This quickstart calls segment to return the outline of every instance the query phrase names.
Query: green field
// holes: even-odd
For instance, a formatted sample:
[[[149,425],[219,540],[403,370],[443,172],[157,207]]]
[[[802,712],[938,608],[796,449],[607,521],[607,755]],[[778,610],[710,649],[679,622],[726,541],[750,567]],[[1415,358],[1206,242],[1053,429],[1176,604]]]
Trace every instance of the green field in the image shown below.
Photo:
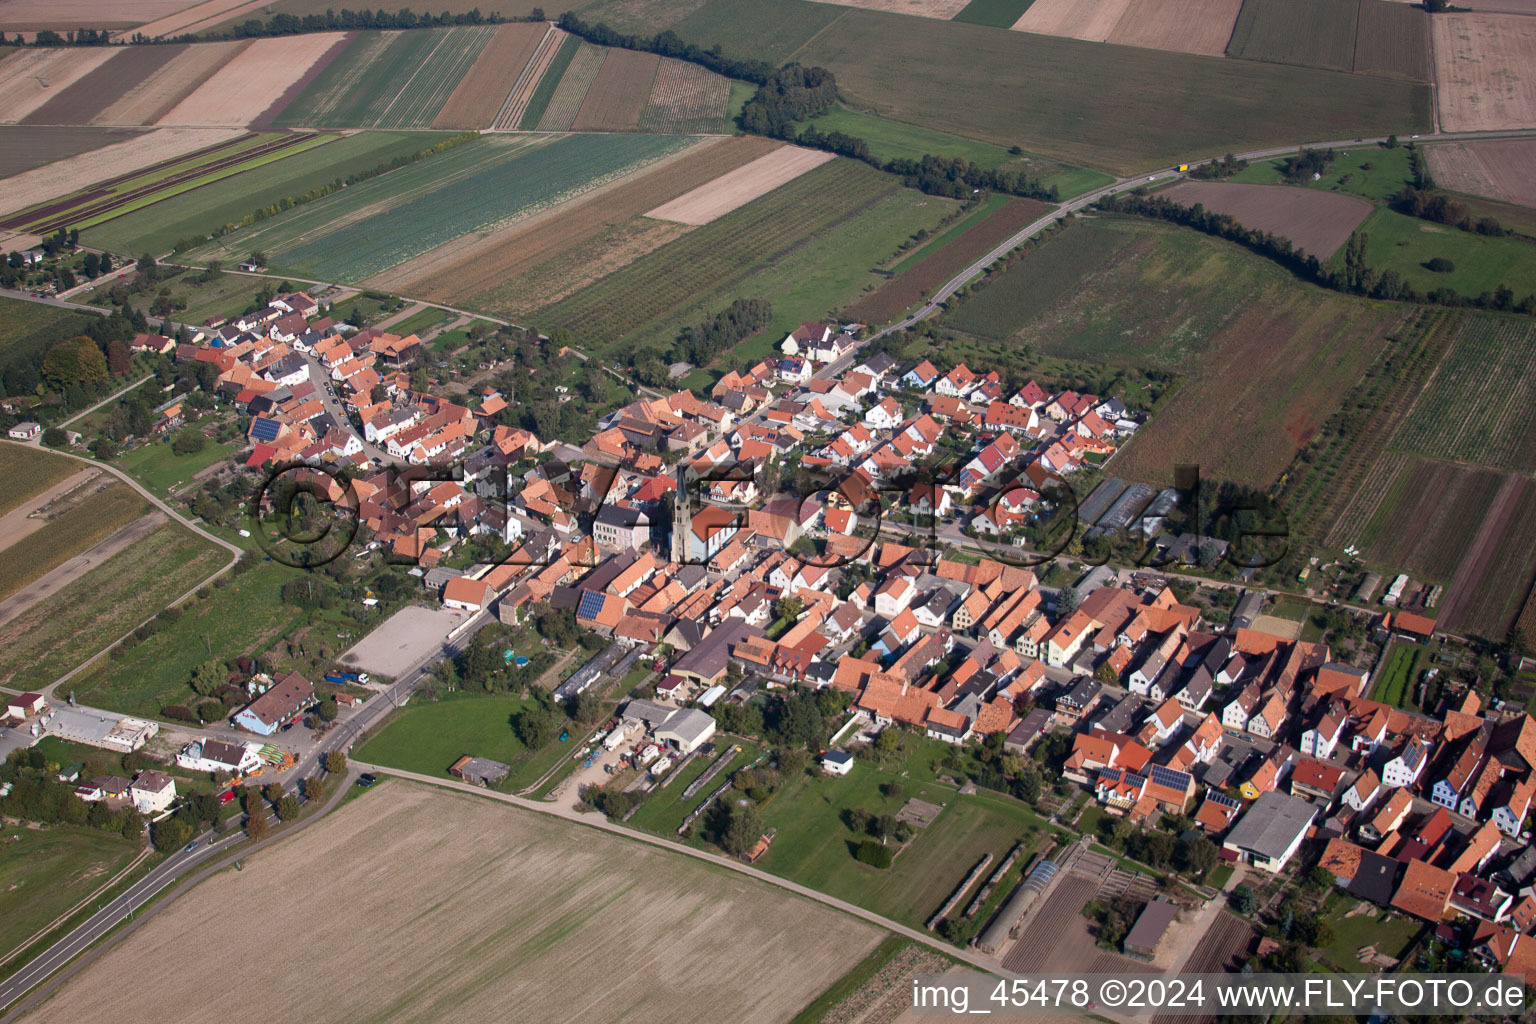
[[[1517,300],[1536,291],[1536,242],[1519,236],[1491,237],[1420,219],[1388,209],[1376,209],[1358,229],[1368,237],[1367,261],[1376,272],[1395,270],[1408,285],[1423,293],[1446,287],[1470,299],[1505,285],[1513,289]],[[1438,256],[1451,260],[1455,269],[1445,274],[1428,270],[1427,263]]]
[[[910,252],[888,269],[895,273],[900,273],[914,267],[946,245],[960,237],[997,211],[1009,201],[1009,197],[999,194],[993,194],[941,233],[930,237],[924,244]]]
[[[139,843],[97,829],[58,825],[39,831],[12,825],[0,830],[0,953],[9,953],[102,886],[128,864],[140,849]]]
[[[681,327],[727,307],[736,296],[766,297],[773,305],[774,323],[758,337],[776,336],[810,316],[819,316],[855,299],[863,290],[884,280],[870,270],[893,255],[900,243],[920,229],[932,230],[955,205],[905,188],[889,176],[854,161],[838,159],[821,166],[737,210],[692,231],[542,311],[534,321],[546,329],[562,325],[574,331],[580,343],[600,350],[626,338],[626,347],[669,347]]]
[[[628,821],[629,825],[673,839],[687,816],[700,805],[717,786],[730,778],[732,774],[756,761],[762,753],[762,748],[753,742],[724,734],[717,734],[713,741],[715,748],[714,755],[697,757],[681,771],[674,771]],[[689,785],[707,771],[721,757],[729,757],[727,766],[699,791],[686,798],[682,795]],[[742,748],[736,753],[728,753],[735,746]]]
[[[265,133],[249,135],[151,169],[104,187],[98,186],[2,218],[4,225],[45,235],[61,227],[84,230],[231,177],[260,168],[314,148],[322,148],[338,137],[331,135]]]
[[[1175,463],[1199,463],[1207,475],[1267,487],[1284,471],[1299,446],[1322,426],[1374,358],[1385,336],[1402,317],[1401,308],[1304,285],[1271,261],[1205,235],[1142,221],[1100,217],[1065,229],[954,306],[944,323],[973,345],[964,355],[974,367],[1011,361],[1024,345],[1033,353],[1102,364],[1101,379],[1118,367],[1168,370],[1180,376],[1178,386],[1116,460],[1116,473],[1129,479],[1164,480]],[[941,340],[933,350],[948,359],[962,356]]]
[[[113,477],[102,477],[89,484],[94,492],[26,537],[23,542],[0,549],[0,600],[8,596],[100,542],[150,510],[148,504],[133,490]],[[110,482],[105,490],[95,491],[105,482]]]
[[[265,563],[232,579],[228,586],[215,590],[208,599],[194,601],[176,621],[117,658],[98,662],[75,680],[74,685],[81,703],[142,716],[157,717],[163,706],[182,703],[194,696],[188,682],[194,668],[211,657],[220,659],[261,654],[305,618],[301,608],[283,603],[279,591],[298,571],[275,563]]]
[[[1391,75],[1418,81],[1429,81],[1428,35],[1424,12],[1415,5],[1374,0],[1245,0],[1226,51],[1229,57],[1380,75]]]
[[[150,442],[122,454],[117,461],[119,465],[147,487],[163,495],[181,486],[191,483],[195,474],[227,458],[239,448],[244,447],[243,443],[220,443],[208,440],[201,451],[187,455],[178,455],[173,450],[168,437]]]
[[[273,122],[285,126],[309,125],[380,128],[428,128],[496,30],[490,26],[467,26],[392,33],[358,32],[341,55],[322,71]]]
[[[403,336],[415,333],[420,334],[438,325],[457,318],[457,314],[435,307],[427,308],[391,325],[389,330],[393,333]]]
[[[803,123],[825,132],[839,131],[864,139],[874,157],[883,162],[896,158],[917,159],[928,154],[963,158],[988,169],[1004,168],[1028,173],[1038,178],[1045,187],[1056,187],[1061,198],[1066,199],[1113,182],[1112,176],[1036,156],[1014,156],[1003,147],[870,114],[860,113],[840,104],[827,113]]]
[[[230,271],[225,271],[206,283],[197,280],[201,272],[181,273],[163,278],[159,287],[168,287],[172,297],[185,302],[185,308],[175,314],[174,321],[191,324],[200,324],[213,316],[228,317],[241,313],[254,306],[257,294],[264,288],[275,288],[281,280]],[[99,288],[89,294],[88,302],[110,309],[109,292]]]
[[[1416,670],[1422,651],[1419,646],[1399,643],[1393,645],[1372,689],[1371,698],[1386,704],[1406,708],[1415,707],[1413,690],[1416,683]]]
[[[229,554],[181,527],[166,523],[104,564],[98,566],[0,627],[0,684],[23,689],[40,687],[54,680],[193,587],[226,563]]]
[[[490,136],[262,222],[194,252],[193,258],[222,258],[260,248],[270,254],[273,269],[332,280],[358,281],[393,267],[433,247],[523,213],[544,209],[690,143],[689,137],[601,134],[552,137],[519,135]]]
[[[449,137],[450,133],[374,132],[349,135],[330,143],[203,186],[82,232],[84,244],[120,253],[164,253],[186,238],[206,235],[229,224],[237,224],[260,209],[306,193],[312,189],[368,171],[399,158],[411,156]]]
[[[532,130],[538,126],[566,70],[582,44],[582,40],[574,35],[561,41],[560,47],[549,65],[544,71],[525,109],[518,126],[522,130]]]
[[[1031,7],[1034,0],[970,0],[972,1],[951,20],[960,22],[1004,28],[1009,28]]]
[[[44,450],[25,447],[16,443],[0,444],[0,480],[6,480],[8,485],[0,489],[0,516],[17,507],[33,495],[41,493],[87,467],[75,460]]]
[[[833,68],[842,94],[852,105],[900,120],[1118,173],[1133,173],[1210,153],[1247,150],[1311,139],[1426,131],[1430,121],[1429,86],[1370,76],[1102,44],[942,21],[925,21],[916,32],[910,19],[852,8],[794,55],[799,62]],[[753,3],[737,0],[743,31],[753,22]]]

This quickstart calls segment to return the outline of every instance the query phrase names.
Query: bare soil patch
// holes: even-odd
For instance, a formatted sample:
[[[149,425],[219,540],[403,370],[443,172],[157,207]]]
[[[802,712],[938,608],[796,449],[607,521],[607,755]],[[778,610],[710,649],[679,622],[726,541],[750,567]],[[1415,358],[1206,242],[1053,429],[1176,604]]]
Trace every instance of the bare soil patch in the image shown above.
[[[753,135],[706,141],[645,167],[639,173],[584,194],[573,201],[484,236],[469,236],[435,249],[417,260],[366,282],[369,287],[420,294],[435,301],[453,303],[481,295],[498,310],[529,312],[550,302],[550,293],[571,290],[559,268],[568,263],[565,255],[586,246],[663,202],[779,147],[780,143]],[[632,259],[644,254],[632,246]],[[676,235],[648,236],[668,240]]]
[[[1335,252],[1373,209],[1371,202],[1362,198],[1300,187],[1255,185],[1220,182],[1183,181],[1161,193],[1169,199],[1187,206],[1203,204],[1207,210],[1230,215],[1246,227],[1273,233],[1290,239],[1294,245],[1324,260]]]
[[[1506,567],[1493,565],[1493,557],[1526,497],[1530,482],[1524,477],[1507,475],[1488,507],[1467,554],[1462,560],[1438,610],[1438,620],[1445,629],[1455,631],[1469,624],[1472,608],[1479,598],[1481,589],[1496,583],[1486,579],[1490,571],[1501,572]],[[1509,588],[1515,585],[1513,581],[1503,580],[1498,584]],[[1524,533],[1530,527],[1523,525],[1519,529]]]
[[[118,51],[104,47],[65,47],[28,50],[0,62],[0,120],[12,123],[18,122],[63,93],[74,83],[116,56]]]
[[[1438,14],[1431,19],[1436,80],[1441,128],[1446,131],[1498,130],[1536,126],[1536,41],[1536,19],[1512,14]]]
[[[122,92],[92,119],[92,123],[107,125],[147,125],[155,123],[195,90],[219,68],[231,61],[235,55],[250,45],[250,40],[235,40],[194,45],[144,48],[167,51],[171,56],[160,67],[137,85]]]
[[[1536,174],[1531,169],[1536,166],[1536,139],[1508,139],[1438,145],[1425,149],[1434,180],[1444,188],[1536,208]]]
[[[42,527],[47,521],[45,517],[32,514],[70,495],[98,475],[99,471],[93,468],[85,468],[39,494],[28,499],[21,505],[0,516],[0,550],[4,550]]]
[[[610,49],[573,122],[572,129],[576,131],[607,131],[636,129],[648,99],[660,60],[659,55],[624,49]]]
[[[968,5],[971,0],[818,0],[821,2],[873,10],[944,20],[951,19]]]
[[[113,57],[60,92],[24,119],[23,123],[68,125],[92,123],[101,112],[121,95],[147,80],[185,48],[174,46],[134,46],[118,50]]]
[[[872,950],[883,934],[876,928],[771,886],[653,847],[473,795],[393,780],[290,839],[244,859],[243,871],[217,874],[169,906],[79,974],[27,1019],[85,1024],[154,1019],[170,1023],[203,1019],[196,972],[174,972],[137,986],[122,983],[134,964],[165,961],[186,946],[187,935],[208,934],[234,920],[260,955],[240,964],[249,985],[240,999],[220,1011],[234,1024],[302,1019],[313,1015],[315,994],[295,982],[322,949],[342,963],[367,963],[369,970],[331,972],[325,983],[326,1017],[357,1022],[417,1020],[543,1024],[553,1018],[602,1022],[780,1022],[788,1019]],[[346,865],[346,884],[295,886],[294,880],[325,864]],[[614,984],[572,984],[580,978],[613,978]]]
[[[1012,30],[1102,42],[1107,40],[1131,5],[1132,0],[1036,0],[1012,26]]]
[[[791,146],[785,146],[647,212],[645,216],[698,226],[706,224],[781,186],[831,159],[832,154]]]
[[[206,0],[202,3],[192,4],[182,3],[179,9],[142,26],[137,30],[149,38],[172,37],[205,30],[220,22],[239,15],[261,16],[271,4],[270,0]]]
[[[546,23],[521,23],[502,24],[431,124],[433,128],[486,128],[491,126],[507,97],[548,31]]]
[[[140,133],[134,130],[92,127],[36,126],[0,126],[0,179],[39,168],[59,160],[133,138]],[[6,249],[18,248],[7,244]]]
[[[1155,49],[1224,57],[1243,0],[1132,0],[1106,40],[1111,43]]]
[[[99,0],[0,0],[0,30],[12,31],[85,27],[95,28],[142,25],[146,22],[172,14],[191,6],[193,0],[114,0],[108,5]]]
[[[177,128],[144,133],[124,141],[22,173],[8,180],[5,189],[0,194],[0,214],[13,213],[54,197],[67,195],[97,182],[226,141],[244,134],[244,129],[226,128]]]
[[[317,33],[297,36],[256,39],[156,123],[162,125],[247,125],[259,118],[324,56],[344,38],[345,33]]]

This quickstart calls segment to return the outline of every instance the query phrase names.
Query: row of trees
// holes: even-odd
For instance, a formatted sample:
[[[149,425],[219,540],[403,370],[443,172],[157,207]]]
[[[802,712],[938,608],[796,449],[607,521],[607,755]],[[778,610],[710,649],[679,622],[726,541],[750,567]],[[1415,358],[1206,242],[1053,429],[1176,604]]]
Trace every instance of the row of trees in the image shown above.
[[[66,46],[107,46],[111,40],[111,33],[106,29],[77,28],[61,33],[51,29],[43,29],[36,32],[34,39],[30,45],[44,48]],[[20,47],[29,45],[20,31],[12,38],[0,30],[0,45]]]
[[[664,356],[648,351],[629,354],[629,367],[632,374],[641,383],[656,387],[668,387],[671,381],[668,363],[685,361],[701,367],[742,341],[767,327],[772,320],[772,308],[768,300],[759,298],[734,299],[730,307],[709,317],[698,324],[683,327],[670,350]]]
[[[394,11],[364,9],[355,11],[344,8],[340,12],[330,8],[323,13],[300,15],[279,13],[264,21],[256,18],[248,19],[217,35],[190,33],[171,39],[150,39],[137,32],[131,38],[131,42],[140,43],[205,41],[211,38],[237,39],[336,31],[387,30],[473,25],[499,24],[511,20],[544,21],[544,11],[535,7],[526,19],[508,18],[496,12],[484,14],[478,8],[455,14],[445,11],[439,14],[417,13],[406,6]]]
[[[726,55],[718,45],[705,48],[686,42],[670,30],[651,36],[622,33],[601,22],[586,22],[573,12],[562,13],[558,23],[563,30],[598,45],[644,51],[697,64],[724,76],[761,84],[767,82],[775,72],[773,66],[765,61],[734,58]]]

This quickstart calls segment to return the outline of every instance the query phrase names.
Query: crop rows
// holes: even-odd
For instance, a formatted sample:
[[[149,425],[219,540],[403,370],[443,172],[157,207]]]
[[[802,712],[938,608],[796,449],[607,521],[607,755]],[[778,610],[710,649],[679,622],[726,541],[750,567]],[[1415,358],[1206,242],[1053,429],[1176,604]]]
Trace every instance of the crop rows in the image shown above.
[[[288,250],[279,250],[273,262],[331,280],[360,280],[383,271],[436,246],[534,208],[554,204],[640,162],[654,159],[685,144],[688,140],[676,137],[629,135],[570,136],[514,160],[508,160],[462,180]]]
[[[562,73],[544,111],[537,124],[540,131],[564,131],[569,130],[605,60],[606,51],[583,40]],[[553,74],[557,68],[553,65],[545,74]]]
[[[1495,471],[1474,469],[1423,459],[1414,459],[1405,473],[1398,474],[1390,492],[1361,536],[1360,544],[1374,562],[1440,580],[1449,580],[1470,551],[1488,507],[1505,478]]]
[[[1348,71],[1353,67],[1357,13],[1356,5],[1338,0],[1245,0],[1235,26],[1227,51],[1227,56],[1253,60],[1317,67]]]
[[[728,287],[772,263],[810,238],[836,225],[896,187],[877,173],[833,161],[726,216],[673,241],[647,257],[581,291],[547,310],[543,319],[566,327],[597,345],[608,344],[688,302],[697,292],[709,287]]]
[[[1532,356],[1532,325],[1514,318],[1480,315],[1470,319],[1395,437],[1392,445],[1401,450],[1513,468],[1535,469],[1529,435],[1529,411],[1536,400],[1536,360]]]
[[[400,90],[371,126],[379,128],[428,127],[494,35],[495,28],[488,26],[450,28],[428,55],[423,65],[411,73]]]
[[[697,65],[665,57],[659,66],[648,102],[639,124],[639,130],[668,133],[702,133],[723,131],[729,96],[729,80]]]
[[[1447,626],[1461,632],[1491,638],[1502,639],[1521,611],[1536,571],[1536,507],[1530,482],[1524,482],[1512,515],[1505,524],[1481,577],[1472,587],[1470,600],[1463,614]]]
[[[316,78],[315,82],[275,119],[275,123],[286,124],[304,123],[311,124],[337,123],[339,105],[352,91],[377,59],[388,49],[394,37],[380,32],[361,34],[336,61]]]

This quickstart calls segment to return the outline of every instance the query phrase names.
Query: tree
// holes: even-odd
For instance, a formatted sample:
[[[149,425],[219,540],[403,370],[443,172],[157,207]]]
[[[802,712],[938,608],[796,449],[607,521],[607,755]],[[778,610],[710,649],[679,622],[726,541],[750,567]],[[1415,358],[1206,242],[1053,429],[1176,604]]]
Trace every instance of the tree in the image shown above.
[[[68,442],[67,434],[61,427],[53,426],[44,431],[42,437],[42,443],[49,447],[60,448],[65,446]]]
[[[276,803],[276,812],[280,821],[287,822],[296,819],[300,812],[300,806],[296,796],[287,793]]]
[[[888,869],[893,861],[893,855],[891,850],[880,842],[873,840],[864,840],[856,849],[855,856],[859,861],[879,869]]]
[[[282,785],[274,782],[268,784],[262,788],[261,795],[269,802],[274,804],[280,800],[286,795],[286,791]]]
[[[105,358],[94,340],[85,336],[78,336],[60,341],[47,350],[42,365],[42,375],[44,383],[53,390],[64,391],[73,385],[91,385],[104,382],[110,378]]]
[[[109,371],[114,374],[125,374],[131,369],[131,352],[121,340],[113,339],[107,344],[106,358]]]
[[[193,833],[193,826],[179,817],[172,817],[155,822],[151,828],[151,842],[155,849],[162,853],[171,853],[189,842]]]
[[[202,696],[210,696],[223,686],[228,683],[229,674],[223,663],[210,659],[195,667],[191,677],[191,685],[194,691]]]
[[[1432,272],[1439,273],[1450,273],[1454,271],[1455,267],[1454,262],[1449,259],[1442,257],[1434,257],[1427,262],[1426,268]]]
[[[720,845],[726,852],[736,856],[743,856],[754,847],[762,834],[762,828],[760,816],[754,803],[747,801],[733,806],[726,829],[720,838]]]
[[[540,703],[517,712],[513,719],[513,729],[520,741],[530,749],[539,749],[552,737],[556,723],[555,716],[552,709]]]
[[[183,456],[197,453],[205,447],[206,439],[201,433],[194,429],[190,428],[179,432],[171,445],[173,453]]]
[[[571,714],[576,721],[585,725],[593,725],[602,718],[605,710],[602,700],[592,690],[586,690],[581,692],[571,704]]]
[[[259,841],[267,836],[270,831],[270,822],[265,804],[256,804],[254,810],[248,809],[245,824],[245,832],[250,839]]]
[[[800,748],[786,748],[777,752],[776,756],[780,773],[786,781],[798,778],[804,774],[809,763],[809,756],[805,750]]]
[[[1206,836],[1195,836],[1189,839],[1180,839],[1176,853],[1176,858],[1185,871],[1193,875],[1202,875],[1214,868],[1219,860],[1219,853],[1215,845]]]
[[[1230,895],[1230,903],[1233,909],[1240,914],[1251,915],[1258,910],[1258,902],[1256,894],[1252,886],[1245,882],[1235,886]]]
[[[334,697],[329,697],[317,703],[317,711],[321,719],[326,722],[332,722],[338,717],[339,711],[338,705]]]
[[[304,780],[304,795],[307,801],[319,802],[324,799],[326,784],[322,775],[317,774]]]
[[[347,758],[344,752],[337,750],[326,752],[322,760],[325,770],[330,773],[337,774],[344,774],[347,769]]]

